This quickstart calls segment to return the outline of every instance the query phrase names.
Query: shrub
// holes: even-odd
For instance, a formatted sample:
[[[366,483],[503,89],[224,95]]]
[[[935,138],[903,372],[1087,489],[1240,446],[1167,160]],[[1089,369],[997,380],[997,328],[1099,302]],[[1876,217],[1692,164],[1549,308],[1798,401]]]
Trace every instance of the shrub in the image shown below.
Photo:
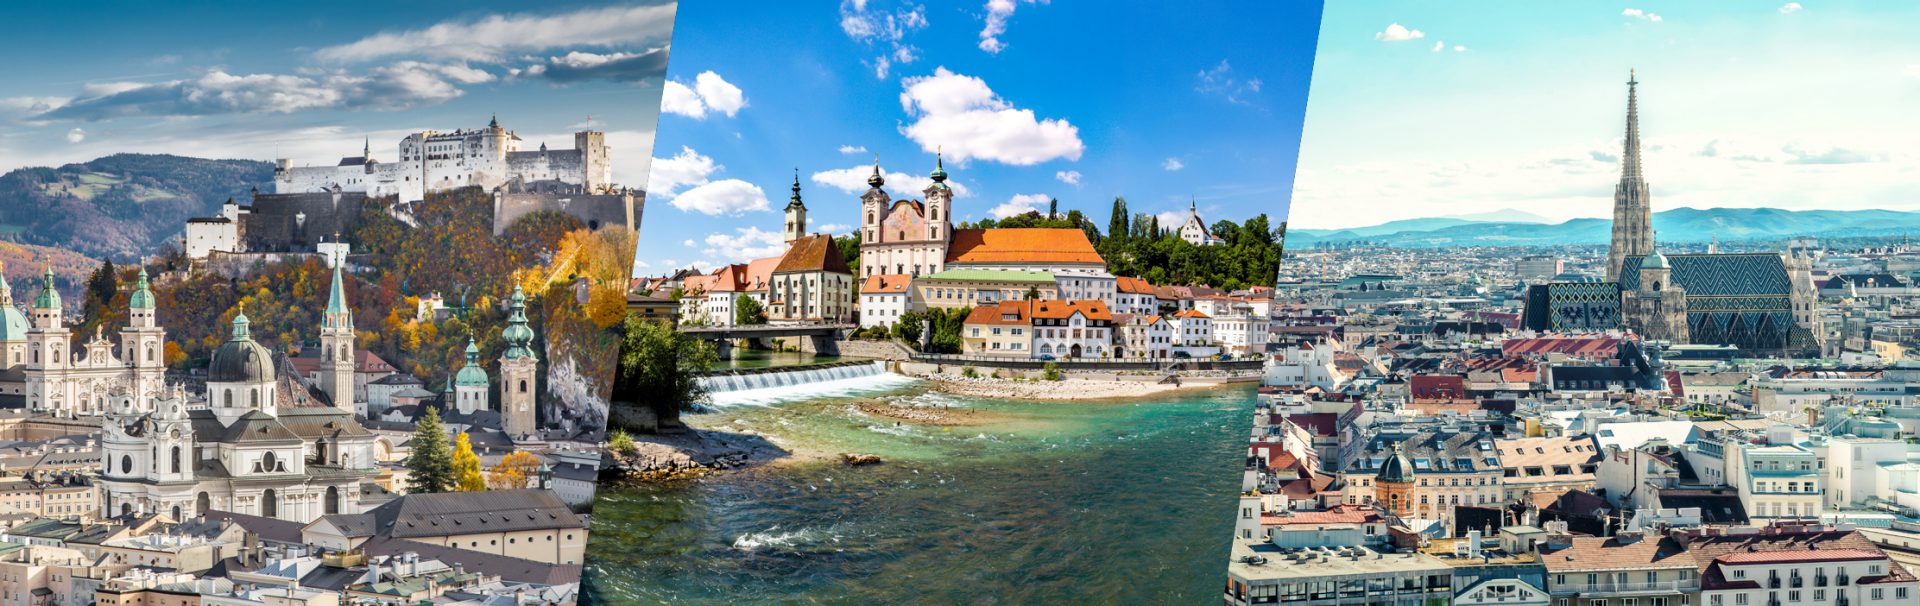
[[[609,448],[618,453],[625,454],[631,454],[637,452],[638,448],[636,444],[624,430],[616,429],[611,432],[608,444]]]
[[[964,366],[962,369],[962,376],[969,379],[978,377],[978,374],[974,367],[970,366]]]
[[[1042,376],[1044,380],[1051,381],[1061,381],[1064,377],[1059,365],[1055,362],[1048,361],[1044,366]]]

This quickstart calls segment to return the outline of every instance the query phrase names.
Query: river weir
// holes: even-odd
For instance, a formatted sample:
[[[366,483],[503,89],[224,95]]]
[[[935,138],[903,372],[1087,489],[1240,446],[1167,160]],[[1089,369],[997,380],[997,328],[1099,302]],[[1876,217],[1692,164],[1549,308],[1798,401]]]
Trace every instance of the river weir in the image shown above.
[[[917,380],[888,372],[884,361],[844,361],[817,365],[717,370],[699,380],[711,398],[710,405],[720,409],[741,405],[766,405],[834,395],[846,395],[890,390],[912,384]]]

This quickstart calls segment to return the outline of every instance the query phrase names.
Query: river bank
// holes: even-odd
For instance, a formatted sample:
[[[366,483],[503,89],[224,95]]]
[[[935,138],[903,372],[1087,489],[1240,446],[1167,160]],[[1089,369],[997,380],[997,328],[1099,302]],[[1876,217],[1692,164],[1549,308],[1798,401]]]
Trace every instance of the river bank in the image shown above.
[[[1172,382],[1161,381],[1162,376],[1119,374],[1088,376],[1069,375],[1057,381],[1028,378],[1006,378],[987,376],[966,377],[950,373],[928,373],[918,377],[932,382],[933,388],[944,393],[961,396],[1036,401],[1113,400],[1161,396],[1184,391],[1203,391],[1230,384],[1256,382],[1259,374],[1241,375],[1222,374],[1197,376],[1185,375]]]

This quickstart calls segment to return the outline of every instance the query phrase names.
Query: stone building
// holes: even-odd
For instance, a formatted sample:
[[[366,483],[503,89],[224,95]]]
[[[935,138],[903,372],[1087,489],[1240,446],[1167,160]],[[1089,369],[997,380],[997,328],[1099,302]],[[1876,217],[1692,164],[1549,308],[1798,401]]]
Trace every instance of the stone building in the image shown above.
[[[383,163],[374,158],[368,143],[360,156],[342,158],[333,166],[295,167],[289,159],[278,159],[274,176],[274,193],[353,192],[372,197],[397,196],[400,203],[422,200],[426,193],[475,186],[492,191],[514,180],[533,182],[550,181],[577,186],[586,194],[600,193],[612,188],[609,152],[603,132],[585,130],[574,134],[574,150],[549,150],[543,142],[537,150],[522,150],[523,140],[493,119],[485,128],[447,132],[424,131],[411,134],[399,141],[396,161]]]
[[[1645,339],[1684,343],[1689,343],[1686,294],[1685,287],[1673,283],[1668,258],[1655,250],[1644,257],[1636,270],[1639,278],[1636,288],[1630,291],[1622,291],[1620,305],[1627,327]]]

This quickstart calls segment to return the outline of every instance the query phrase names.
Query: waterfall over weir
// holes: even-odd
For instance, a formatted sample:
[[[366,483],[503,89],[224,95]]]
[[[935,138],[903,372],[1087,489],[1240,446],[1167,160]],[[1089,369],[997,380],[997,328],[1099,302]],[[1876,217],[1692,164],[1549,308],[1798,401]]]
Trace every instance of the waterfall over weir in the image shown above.
[[[713,406],[720,407],[741,404],[767,404],[825,396],[891,389],[913,383],[913,379],[889,373],[881,360],[796,367],[779,367],[745,370],[719,371],[701,378],[701,382],[711,396]]]

